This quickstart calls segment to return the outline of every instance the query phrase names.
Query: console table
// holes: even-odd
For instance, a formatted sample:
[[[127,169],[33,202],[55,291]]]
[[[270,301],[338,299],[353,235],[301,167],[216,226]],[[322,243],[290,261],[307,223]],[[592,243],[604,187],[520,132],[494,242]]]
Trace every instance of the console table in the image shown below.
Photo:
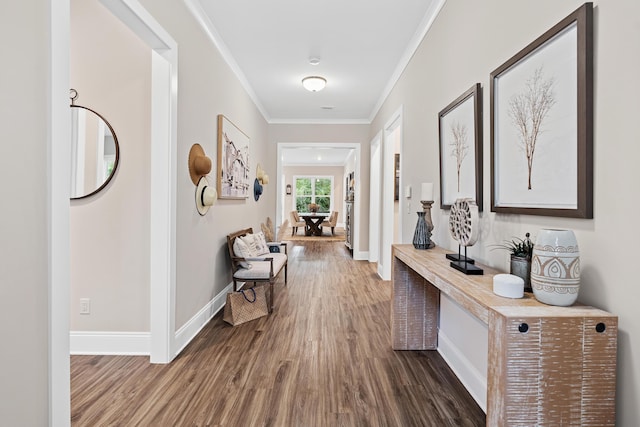
[[[436,350],[437,346],[440,303],[440,293],[444,293],[488,326],[487,426],[531,426],[538,425],[561,426],[615,426],[616,362],[618,317],[593,307],[576,304],[570,307],[559,307],[541,304],[528,292],[523,299],[508,299],[494,294],[492,290],[493,276],[500,272],[485,266],[483,276],[468,276],[450,267],[443,249],[417,250],[411,245],[393,245],[393,260],[391,320],[392,346],[394,350]]]

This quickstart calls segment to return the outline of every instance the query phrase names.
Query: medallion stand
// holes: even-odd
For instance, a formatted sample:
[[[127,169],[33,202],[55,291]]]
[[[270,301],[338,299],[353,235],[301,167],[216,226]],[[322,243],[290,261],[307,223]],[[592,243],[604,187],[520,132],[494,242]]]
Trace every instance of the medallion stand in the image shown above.
[[[471,264],[475,264],[475,260],[466,256],[466,246],[465,249],[465,255],[461,255],[461,245],[458,245],[458,253],[456,254],[454,253],[446,254],[446,258],[450,260],[455,262],[459,262]]]
[[[464,247],[464,255],[461,254],[461,245],[459,245],[459,249],[457,257],[457,260],[450,262],[450,266],[455,269],[467,275],[483,275],[483,269],[480,268],[474,265],[474,260],[467,257],[467,246]],[[449,253],[447,256],[448,259],[453,259]],[[455,254],[450,254],[453,255],[455,258]]]

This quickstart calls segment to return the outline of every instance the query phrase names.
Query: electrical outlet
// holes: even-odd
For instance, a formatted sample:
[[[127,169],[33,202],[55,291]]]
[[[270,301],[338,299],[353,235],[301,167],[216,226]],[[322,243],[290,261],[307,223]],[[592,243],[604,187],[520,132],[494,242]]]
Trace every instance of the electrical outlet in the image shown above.
[[[80,301],[80,314],[90,314],[90,299],[88,298],[81,298]]]

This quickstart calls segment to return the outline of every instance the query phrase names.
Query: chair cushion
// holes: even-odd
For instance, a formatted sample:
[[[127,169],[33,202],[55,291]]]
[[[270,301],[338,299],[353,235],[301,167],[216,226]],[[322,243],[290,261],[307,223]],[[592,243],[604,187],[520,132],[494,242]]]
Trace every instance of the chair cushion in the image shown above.
[[[270,278],[270,262],[255,259],[248,260],[252,268],[248,269],[242,268],[234,273],[234,278],[242,280],[254,280],[258,279],[267,280]],[[266,256],[259,259],[269,258],[273,258],[273,263],[274,277],[278,274],[285,264],[287,260],[287,255],[283,253],[270,253]]]

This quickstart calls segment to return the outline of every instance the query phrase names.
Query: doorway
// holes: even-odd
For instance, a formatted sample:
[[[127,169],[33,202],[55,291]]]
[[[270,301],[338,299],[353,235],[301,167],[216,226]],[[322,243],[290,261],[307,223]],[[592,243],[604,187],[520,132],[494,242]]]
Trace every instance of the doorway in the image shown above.
[[[310,153],[319,153],[315,150],[320,150],[324,153],[322,162],[312,161],[304,161],[296,166],[324,166],[322,165],[344,166],[355,172],[354,211],[355,224],[353,238],[354,242],[353,251],[353,259],[367,259],[360,251],[359,237],[360,219],[361,181],[360,163],[361,153],[360,143],[277,143],[277,175],[278,179],[277,188],[281,189],[276,196],[276,204],[279,208],[276,213],[276,223],[278,228],[284,220],[289,218],[288,212],[293,209],[292,195],[288,195],[284,190],[287,184],[293,185],[293,182],[284,182],[285,178],[283,168],[287,162],[283,161],[286,152],[297,152],[304,158]],[[340,212],[344,198],[344,194],[341,200],[334,200],[335,205]],[[335,159],[340,159],[336,164]],[[292,191],[296,191],[294,186]],[[332,152],[336,157],[332,156]]]
[[[177,140],[177,44],[169,35],[136,0],[102,0],[103,4],[138,35],[152,50],[151,179],[154,184],[154,195],[151,199],[150,233],[151,329],[150,360],[154,363],[168,363],[173,357],[173,337],[175,333],[175,189],[176,176],[175,165]],[[70,255],[69,240],[69,171],[70,143],[50,158],[51,190],[50,212],[51,226],[50,260],[51,264],[49,334],[50,370],[50,420],[53,425],[69,425],[69,324],[61,320],[69,318],[69,289],[68,268]],[[69,78],[69,55],[70,13],[68,0],[51,0],[51,50],[52,54],[51,77],[51,133],[54,140],[70,140],[70,124],[68,108]],[[66,106],[64,112],[57,105]],[[69,123],[66,127],[57,123]]]
[[[175,334],[175,258],[175,199],[177,132],[177,44],[173,39],[137,0],[118,0],[112,1],[100,0],[102,4],[127,26],[143,41],[150,47],[152,56],[151,117],[151,180],[154,184],[154,196],[150,200],[150,305],[150,363],[169,363],[175,356],[174,342]]]

